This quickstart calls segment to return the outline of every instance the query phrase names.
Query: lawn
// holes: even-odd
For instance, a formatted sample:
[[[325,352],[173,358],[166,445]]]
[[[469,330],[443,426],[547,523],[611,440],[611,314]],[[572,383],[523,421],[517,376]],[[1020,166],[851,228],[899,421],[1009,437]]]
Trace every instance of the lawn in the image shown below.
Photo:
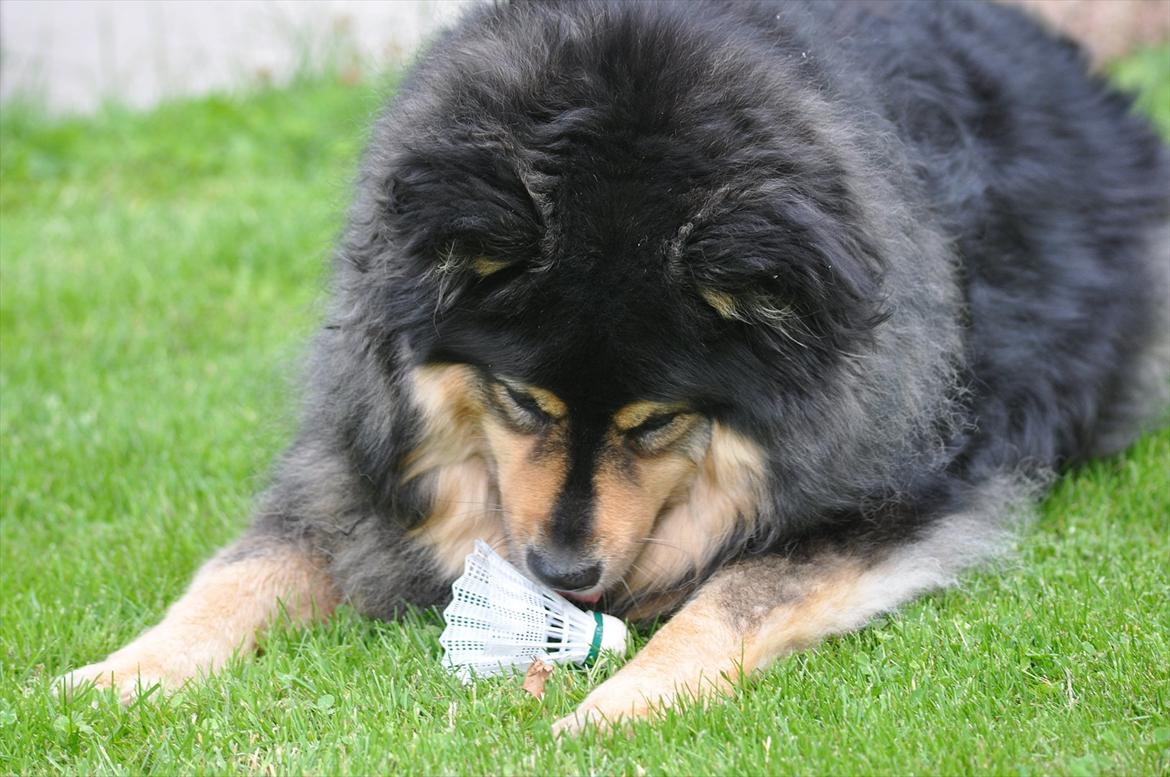
[[[54,675],[100,658],[158,619],[204,558],[241,531],[268,463],[292,433],[297,358],[321,311],[331,241],[339,229],[368,121],[393,84],[351,86],[321,78],[247,96],[188,100],[139,115],[111,107],[92,119],[51,120],[26,107],[8,106],[0,120],[0,688],[0,772],[588,773],[605,774],[873,773],[1154,774],[1170,769],[1170,430],[1149,436],[1124,455],[1083,468],[1058,484],[1015,558],[951,591],[920,600],[869,628],[778,664],[730,703],[689,710],[623,734],[557,742],[548,728],[611,669],[555,672],[543,702],[527,696],[509,679],[464,689],[439,667],[438,614],[420,611],[399,624],[371,623],[346,610],[326,626],[268,636],[263,655],[167,699],[149,699],[124,708],[101,692],[64,700],[49,687]],[[1114,71],[1170,134],[1170,47],[1121,62]]]

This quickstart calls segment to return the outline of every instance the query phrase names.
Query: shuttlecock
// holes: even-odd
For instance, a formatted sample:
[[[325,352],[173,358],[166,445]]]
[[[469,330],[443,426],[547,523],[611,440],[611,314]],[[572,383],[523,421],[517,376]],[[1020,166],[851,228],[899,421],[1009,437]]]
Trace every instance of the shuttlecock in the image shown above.
[[[584,612],[551,589],[527,578],[483,542],[476,541],[474,551],[466,557],[464,573],[452,584],[453,600],[442,614],[447,625],[439,640],[445,651],[443,664],[465,682],[527,666],[537,657],[547,663],[591,663],[603,650],[624,654],[628,632],[624,623],[617,618],[592,611]]]

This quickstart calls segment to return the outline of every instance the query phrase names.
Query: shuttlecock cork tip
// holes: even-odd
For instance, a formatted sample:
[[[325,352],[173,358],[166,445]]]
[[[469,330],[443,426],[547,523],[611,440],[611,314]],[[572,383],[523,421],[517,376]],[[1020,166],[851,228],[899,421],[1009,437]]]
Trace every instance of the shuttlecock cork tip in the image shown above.
[[[620,656],[626,653],[628,642],[628,629],[623,621],[610,615],[600,614],[601,635],[599,648],[600,652],[611,652]]]

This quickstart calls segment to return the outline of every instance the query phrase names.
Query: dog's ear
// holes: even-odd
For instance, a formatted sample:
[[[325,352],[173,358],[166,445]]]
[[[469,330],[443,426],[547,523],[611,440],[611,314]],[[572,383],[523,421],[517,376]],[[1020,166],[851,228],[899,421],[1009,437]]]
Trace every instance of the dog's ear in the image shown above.
[[[541,254],[541,241],[544,233],[543,216],[521,174],[505,155],[454,142],[445,144],[444,153],[402,154],[384,185],[381,206],[387,240],[393,247],[386,260],[397,265],[395,275],[429,280],[434,286],[435,300],[441,310],[451,305],[467,290],[497,285],[503,277],[513,277],[518,269],[535,264]]]
[[[876,249],[857,230],[796,195],[756,202],[710,224],[698,225],[686,236],[686,246],[679,249],[679,260],[702,303],[720,318],[763,328],[801,346],[818,349],[842,349],[869,335],[885,317],[881,287],[881,259]]]

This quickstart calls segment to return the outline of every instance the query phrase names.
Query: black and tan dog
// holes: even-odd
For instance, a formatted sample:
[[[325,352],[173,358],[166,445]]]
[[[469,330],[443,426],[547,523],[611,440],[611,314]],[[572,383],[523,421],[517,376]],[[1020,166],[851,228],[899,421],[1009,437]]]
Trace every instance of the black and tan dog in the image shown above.
[[[1170,180],[1164,148],[1123,98],[1086,73],[1079,51],[1004,7],[963,3],[515,3],[479,8],[427,50],[374,130],[337,258],[333,310],[315,343],[303,422],[245,536],[206,565],[160,624],[105,660],[69,674],[133,694],[139,681],[174,687],[248,648],[282,608],[302,623],[325,617],[341,601],[379,619],[444,600],[474,539],[486,538],[528,573],[581,600],[635,619],[674,614],[636,657],[557,728],[642,715],[685,696],[722,692],[744,674],[947,582],[1006,546],[1021,505],[1054,470],[1127,444],[1164,403]]]

